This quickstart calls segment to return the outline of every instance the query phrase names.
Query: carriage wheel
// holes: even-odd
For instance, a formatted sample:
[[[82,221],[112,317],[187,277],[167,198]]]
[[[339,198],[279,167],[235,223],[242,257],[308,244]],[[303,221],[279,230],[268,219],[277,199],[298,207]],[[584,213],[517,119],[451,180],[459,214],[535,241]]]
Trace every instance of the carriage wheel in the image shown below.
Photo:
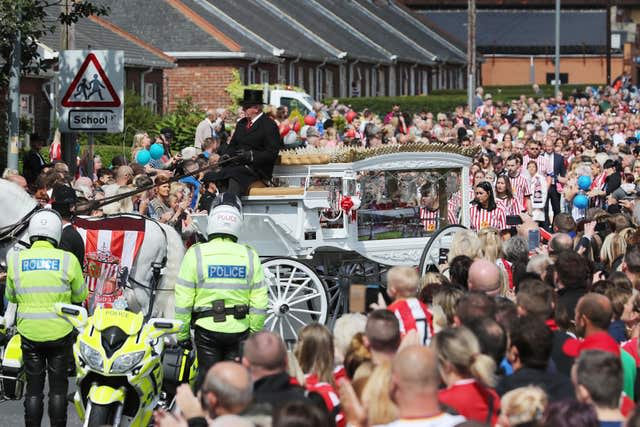
[[[433,235],[425,247],[422,254],[419,266],[419,271],[422,277],[430,266],[438,267],[439,252],[441,248],[450,248],[454,236],[458,231],[466,229],[464,226],[456,224],[451,224],[441,229]]]
[[[318,275],[306,264],[295,259],[281,257],[267,259],[263,264],[265,271],[265,279],[269,281],[269,305],[265,322],[265,329],[279,334],[287,342],[297,342],[298,331],[303,327],[313,322],[326,323],[328,312],[328,293],[325,285]]]

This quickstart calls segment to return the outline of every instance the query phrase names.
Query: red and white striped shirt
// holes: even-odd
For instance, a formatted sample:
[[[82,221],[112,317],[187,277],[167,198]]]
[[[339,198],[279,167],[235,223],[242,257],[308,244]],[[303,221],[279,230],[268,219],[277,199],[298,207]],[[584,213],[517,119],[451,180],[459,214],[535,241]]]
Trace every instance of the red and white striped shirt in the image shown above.
[[[434,333],[433,330],[432,315],[426,305],[416,298],[396,300],[386,308],[393,313],[399,321],[401,336],[404,337],[410,330],[417,330],[422,344],[428,344]]]
[[[438,229],[439,221],[439,210],[430,210],[424,207],[420,207],[420,219],[425,231],[432,232]]]
[[[514,197],[517,201],[520,211],[525,211],[525,202],[524,204],[525,197],[530,197],[530,192],[529,183],[525,177],[521,175],[515,177],[508,176],[513,190]]]
[[[474,230],[478,230],[486,228],[495,228],[499,230],[506,228],[506,214],[504,210],[501,206],[497,206],[496,209],[490,211],[483,208],[476,204],[472,204],[470,208],[470,228]]]
[[[341,409],[339,397],[335,389],[331,384],[324,382],[320,382],[317,374],[313,373],[305,375],[305,389],[309,391],[318,393],[323,399],[329,413],[335,416],[335,425],[338,427],[346,427],[346,419]]]
[[[546,176],[549,171],[549,167],[548,162],[545,156],[541,155],[534,159],[531,158],[527,155],[523,155],[523,166],[521,172],[522,175],[528,174],[527,167],[528,163],[532,160],[536,162],[539,175]],[[553,167],[551,167],[551,171],[553,171]]]
[[[517,200],[514,198],[506,198],[504,199],[496,198],[496,204],[501,207],[502,207],[506,215],[517,215],[521,213]]]
[[[606,179],[606,173],[602,173],[596,177],[592,182],[591,187],[592,190],[595,189],[603,190],[604,188],[605,183]]]

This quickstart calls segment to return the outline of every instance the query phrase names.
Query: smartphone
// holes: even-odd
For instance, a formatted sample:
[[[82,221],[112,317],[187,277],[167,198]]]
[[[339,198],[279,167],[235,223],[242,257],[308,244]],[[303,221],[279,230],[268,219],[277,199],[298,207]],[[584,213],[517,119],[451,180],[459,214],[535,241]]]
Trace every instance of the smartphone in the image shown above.
[[[449,248],[440,248],[439,251],[438,265],[443,265],[447,263],[448,259]]]
[[[529,230],[528,233],[528,241],[529,245],[528,247],[530,252],[533,252],[539,246],[540,242],[540,232],[539,228],[534,230]]]
[[[518,215],[507,215],[506,218],[506,225],[509,226],[513,226],[523,224],[522,218]]]

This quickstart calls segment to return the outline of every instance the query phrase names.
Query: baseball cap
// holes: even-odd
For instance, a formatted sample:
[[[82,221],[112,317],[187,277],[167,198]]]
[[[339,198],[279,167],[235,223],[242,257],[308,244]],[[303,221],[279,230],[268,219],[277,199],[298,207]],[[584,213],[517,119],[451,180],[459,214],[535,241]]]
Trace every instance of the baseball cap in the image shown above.
[[[587,337],[582,340],[573,338],[567,339],[563,345],[562,350],[566,355],[574,358],[579,356],[582,351],[589,350],[599,350],[614,354],[619,357],[620,353],[620,349],[617,342],[606,332],[598,332]]]

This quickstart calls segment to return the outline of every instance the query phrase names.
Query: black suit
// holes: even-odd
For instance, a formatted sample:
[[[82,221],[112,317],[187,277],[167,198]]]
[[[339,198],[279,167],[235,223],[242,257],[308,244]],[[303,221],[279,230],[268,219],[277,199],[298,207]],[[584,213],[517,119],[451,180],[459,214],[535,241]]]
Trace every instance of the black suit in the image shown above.
[[[34,150],[31,150],[25,154],[23,162],[23,175],[29,185],[29,186],[33,186],[37,178],[42,170],[45,166],[45,162],[44,159],[40,153]]]
[[[549,204],[551,206],[554,216],[561,212],[561,208],[560,204],[561,196],[557,189],[558,177],[566,177],[566,170],[563,156],[553,152],[553,174],[554,174],[552,183],[549,188],[547,200],[545,206],[545,222],[550,225],[549,214]],[[546,157],[546,153],[541,154]]]
[[[244,118],[237,122],[235,131],[228,145],[221,147],[218,154],[234,157],[239,150],[251,150],[253,160],[246,164],[241,165],[223,166],[219,171],[219,180],[235,181],[239,188],[238,193],[243,194],[251,183],[260,180],[269,180],[272,175],[274,165],[277,159],[281,142],[277,124],[263,113],[249,128],[249,118]],[[229,182],[229,192],[233,183]]]

